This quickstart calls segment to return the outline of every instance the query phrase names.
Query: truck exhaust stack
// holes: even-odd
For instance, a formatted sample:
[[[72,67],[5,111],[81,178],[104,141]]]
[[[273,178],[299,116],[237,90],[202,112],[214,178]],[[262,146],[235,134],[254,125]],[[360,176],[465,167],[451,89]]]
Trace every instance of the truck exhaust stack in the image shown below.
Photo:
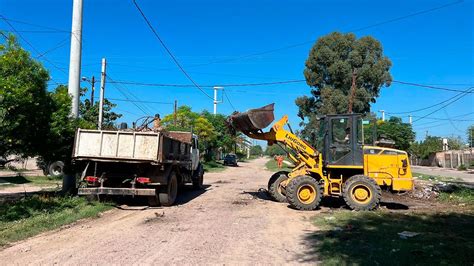
[[[233,114],[228,118],[228,122],[233,129],[237,131],[247,132],[251,132],[255,133],[265,128],[271,124],[274,120],[274,103],[255,109],[251,109],[246,112],[241,113],[239,112]]]

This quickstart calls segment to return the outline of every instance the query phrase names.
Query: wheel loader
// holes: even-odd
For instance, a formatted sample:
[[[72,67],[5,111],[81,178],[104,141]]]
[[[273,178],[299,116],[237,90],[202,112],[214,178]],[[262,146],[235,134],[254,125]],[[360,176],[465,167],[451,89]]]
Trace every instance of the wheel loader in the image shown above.
[[[286,115],[272,125],[271,129],[266,132],[262,131],[274,121],[274,103],[260,108],[241,113],[237,112],[228,117],[228,123],[235,131],[239,131],[251,138],[267,141],[268,145],[281,145],[287,152],[289,158],[294,164],[294,168],[289,172],[281,171],[272,175],[268,183],[268,192],[275,201],[287,202],[293,207],[300,210],[316,210],[320,204],[322,197],[342,197],[350,209],[357,210],[372,210],[378,207],[381,197],[382,188],[393,191],[407,191],[413,189],[413,180],[407,153],[403,151],[391,148],[364,144],[363,119],[360,114],[349,114],[327,115],[320,119],[320,128],[316,148],[297,136],[292,130]]]

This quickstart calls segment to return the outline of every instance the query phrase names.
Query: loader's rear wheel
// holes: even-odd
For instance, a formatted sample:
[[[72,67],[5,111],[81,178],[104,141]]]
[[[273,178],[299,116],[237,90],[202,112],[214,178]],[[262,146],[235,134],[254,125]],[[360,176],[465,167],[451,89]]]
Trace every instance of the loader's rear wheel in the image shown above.
[[[381,197],[381,190],[380,186],[376,183],[374,179],[368,177],[363,175],[356,175],[349,178],[345,183],[343,187],[343,197],[346,203],[351,209],[356,210],[371,210],[376,209],[379,204]]]
[[[268,183],[268,190],[270,197],[274,200],[278,202],[287,202],[286,196],[283,194],[282,189],[280,185],[282,182],[288,179],[288,173],[290,172],[285,171],[281,171],[272,175]]]
[[[323,188],[316,179],[309,176],[298,176],[293,179],[287,184],[286,189],[286,195],[287,199],[291,206],[299,210],[313,210],[317,209],[321,201],[323,192]]]
[[[159,201],[162,206],[169,206],[173,205],[176,199],[178,190],[178,182],[176,174],[173,170],[171,174],[170,178],[166,187],[164,191],[158,193],[158,195]]]

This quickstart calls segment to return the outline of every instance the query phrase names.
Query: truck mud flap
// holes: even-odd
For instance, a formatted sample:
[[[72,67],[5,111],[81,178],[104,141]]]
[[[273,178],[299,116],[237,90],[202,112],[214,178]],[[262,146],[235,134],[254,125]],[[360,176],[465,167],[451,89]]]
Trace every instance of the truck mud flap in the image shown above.
[[[143,188],[143,189],[121,188],[99,187],[95,188],[79,188],[78,191],[78,195],[111,195],[132,196],[152,196],[156,195],[156,193],[155,189],[147,189]]]

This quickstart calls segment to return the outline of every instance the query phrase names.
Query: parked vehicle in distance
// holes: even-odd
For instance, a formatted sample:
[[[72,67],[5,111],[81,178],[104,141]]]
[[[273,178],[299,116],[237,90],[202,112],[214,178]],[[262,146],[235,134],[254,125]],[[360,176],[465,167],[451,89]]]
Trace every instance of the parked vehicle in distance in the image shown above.
[[[224,158],[224,165],[227,165],[238,166],[237,160],[238,161],[237,155],[233,154],[227,154]]]
[[[90,130],[78,129],[76,133],[73,154],[73,162],[78,170],[77,176],[79,180],[78,195],[97,195],[142,196],[147,197],[151,206],[169,206],[174,204],[177,196],[179,186],[189,183],[196,189],[202,189],[204,170],[199,160],[198,137],[190,132],[165,131],[105,130]]]

